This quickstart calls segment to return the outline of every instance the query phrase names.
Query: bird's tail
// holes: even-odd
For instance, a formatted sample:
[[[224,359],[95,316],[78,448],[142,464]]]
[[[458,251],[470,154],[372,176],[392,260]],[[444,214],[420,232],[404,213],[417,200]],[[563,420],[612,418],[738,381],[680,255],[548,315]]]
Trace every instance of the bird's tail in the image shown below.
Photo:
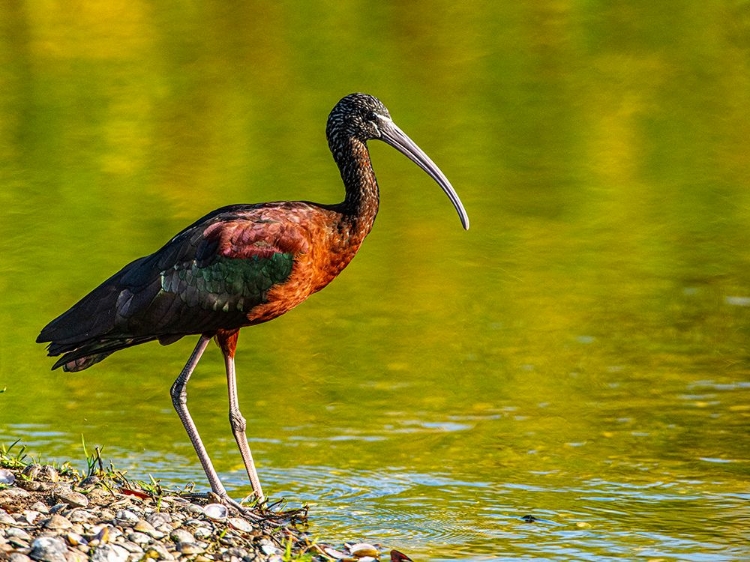
[[[65,372],[75,372],[84,370],[101,361],[116,351],[129,347],[157,339],[156,335],[136,337],[101,339],[88,342],[73,344],[64,344],[53,342],[48,346],[48,356],[55,356],[62,355],[53,366],[52,370],[62,367]]]

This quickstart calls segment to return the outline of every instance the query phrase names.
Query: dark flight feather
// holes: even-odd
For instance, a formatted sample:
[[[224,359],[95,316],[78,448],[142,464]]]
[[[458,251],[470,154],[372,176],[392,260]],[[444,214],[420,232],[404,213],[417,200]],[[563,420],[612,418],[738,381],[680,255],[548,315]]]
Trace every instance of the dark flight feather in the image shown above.
[[[278,248],[284,241],[261,239],[262,231],[252,219],[253,212],[265,206],[238,205],[217,210],[182,231],[157,252],[132,262],[107,280],[42,330],[36,342],[51,342],[48,348],[50,357],[65,354],[53,366],[75,371],[87,368],[115,351],[157,339],[164,345],[175,342],[184,335],[206,333],[237,328],[248,324],[247,315],[253,307],[265,302],[268,291],[291,275],[295,254]],[[240,253],[227,244],[227,231],[235,238],[260,238]]]

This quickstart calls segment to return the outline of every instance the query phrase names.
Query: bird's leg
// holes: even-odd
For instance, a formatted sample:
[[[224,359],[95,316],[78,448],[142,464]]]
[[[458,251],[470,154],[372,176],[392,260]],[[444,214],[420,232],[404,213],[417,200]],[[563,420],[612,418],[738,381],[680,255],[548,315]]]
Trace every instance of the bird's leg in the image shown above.
[[[229,404],[229,418],[232,430],[239,449],[256,498],[261,503],[265,500],[258,475],[248,443],[246,435],[246,420],[240,412],[237,393],[235,363],[234,359],[239,330],[227,332],[220,331],[217,335],[216,339],[223,353],[226,368]]]
[[[171,395],[173,404],[191,441],[210,484],[212,491],[223,499],[229,499],[228,495],[215,470],[187,408],[187,396],[186,387],[189,379],[211,339],[210,335],[202,335],[185,366],[171,388]]]

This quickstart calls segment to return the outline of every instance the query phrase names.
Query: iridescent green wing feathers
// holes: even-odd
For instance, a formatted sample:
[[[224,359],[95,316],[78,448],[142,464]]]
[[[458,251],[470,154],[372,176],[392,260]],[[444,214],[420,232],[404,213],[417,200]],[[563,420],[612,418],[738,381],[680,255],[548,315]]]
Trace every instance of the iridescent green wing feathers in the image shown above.
[[[166,344],[186,335],[233,329],[247,324],[247,314],[254,307],[265,302],[270,289],[286,281],[291,274],[296,254],[303,249],[282,225],[276,228],[266,220],[256,221],[251,213],[229,212],[224,209],[197,222],[184,230],[157,252],[129,264],[44,328],[37,341],[50,341],[49,355],[66,354],[56,364],[70,370],[86,368],[116,350],[156,339]]]

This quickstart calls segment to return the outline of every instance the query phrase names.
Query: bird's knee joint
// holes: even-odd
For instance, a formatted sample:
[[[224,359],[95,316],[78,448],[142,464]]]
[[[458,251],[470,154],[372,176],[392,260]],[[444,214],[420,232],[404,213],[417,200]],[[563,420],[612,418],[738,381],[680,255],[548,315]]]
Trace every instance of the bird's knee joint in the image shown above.
[[[187,394],[185,385],[179,385],[175,384],[171,387],[170,394],[174,407],[185,406],[187,403]]]
[[[240,412],[230,412],[229,417],[230,423],[233,429],[237,431],[242,431],[243,433],[246,429],[246,420]]]

